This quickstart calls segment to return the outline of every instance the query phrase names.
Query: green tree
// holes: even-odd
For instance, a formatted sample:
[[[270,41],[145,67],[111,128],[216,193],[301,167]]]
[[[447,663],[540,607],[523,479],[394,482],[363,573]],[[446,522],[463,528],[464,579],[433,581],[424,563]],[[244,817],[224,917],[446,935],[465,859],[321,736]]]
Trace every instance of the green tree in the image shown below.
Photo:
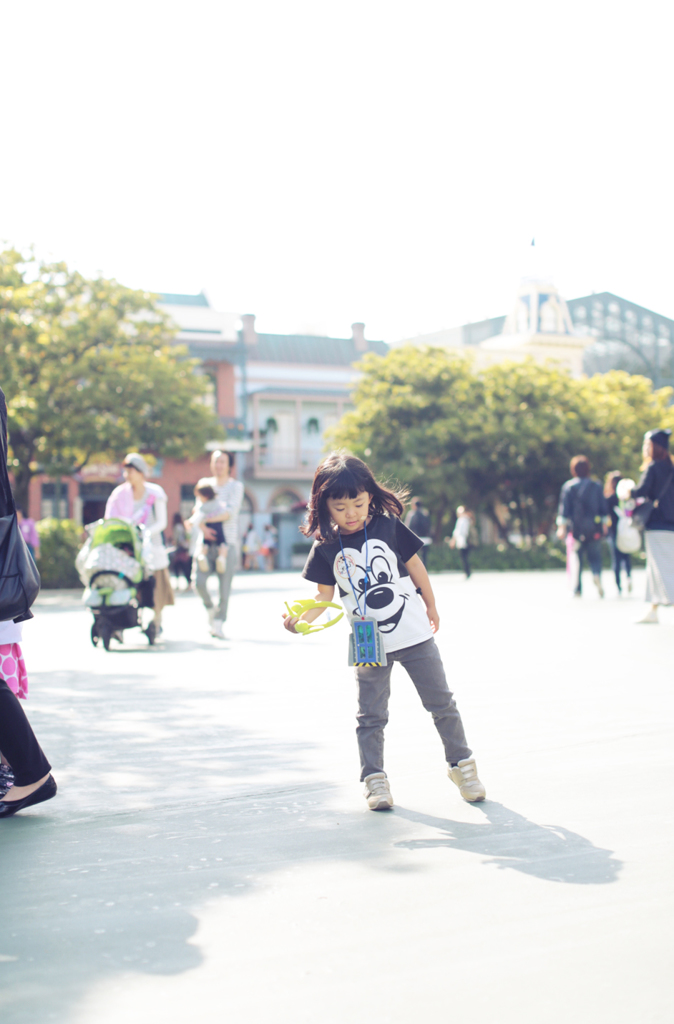
[[[654,390],[651,380],[641,375],[632,375],[625,371],[613,370],[574,382],[582,400],[583,415],[582,432],[586,438],[585,444],[595,472],[601,476],[611,470],[620,470],[624,475],[639,479],[639,467],[642,461],[642,439],[646,431],[658,428],[674,428],[673,388],[667,387]]]
[[[404,482],[428,504],[438,537],[457,500],[475,501],[479,494],[471,486],[470,471],[475,462],[473,450],[480,436],[484,389],[481,379],[473,373],[470,360],[442,349],[405,346],[391,350],[386,356],[367,354],[360,365],[362,373],[354,395],[355,409],[345,415],[331,435],[332,442],[345,446],[368,461],[381,476]]]
[[[39,263],[11,249],[0,253],[0,373],[8,404],[8,428],[11,464],[18,504],[25,504],[31,476],[40,471],[56,477],[75,471],[95,457],[114,457],[132,447],[174,458],[200,454],[207,439],[223,435],[219,421],[203,402],[206,381],[194,372],[196,364],[173,340],[174,333],[150,294],[126,288],[112,279],[88,280],[62,263]]]
[[[643,433],[654,426],[674,426],[671,388],[654,391],[648,379],[617,371],[577,381],[552,364],[541,365],[531,360],[505,362],[477,371],[469,359],[442,349],[399,347],[382,357],[369,354],[360,365],[362,375],[354,394],[355,409],[346,415],[332,434],[331,441],[342,444],[369,461],[378,473],[400,480],[422,495],[431,512],[437,541],[451,525],[453,509],[461,502],[484,512],[495,522],[504,540],[513,527],[528,535],[549,531],[555,516],[560,486],[569,474],[568,464],[574,453],[588,454],[598,475],[615,468],[632,475],[637,474]]]

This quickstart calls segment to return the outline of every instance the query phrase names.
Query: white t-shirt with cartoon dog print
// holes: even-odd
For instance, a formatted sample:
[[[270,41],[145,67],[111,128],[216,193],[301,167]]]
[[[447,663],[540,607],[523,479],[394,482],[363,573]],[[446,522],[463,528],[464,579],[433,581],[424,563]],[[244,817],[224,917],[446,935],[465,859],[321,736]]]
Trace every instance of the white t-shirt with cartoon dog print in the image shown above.
[[[352,584],[362,611],[366,607],[365,615],[376,619],[387,653],[416,645],[432,638],[433,634],[426,611],[407,569],[405,563],[424,546],[422,541],[397,518],[386,515],[373,516],[367,528],[352,534],[341,536],[341,540],[315,541],[302,574],[304,578],[318,584],[337,586],[340,598],[350,621],[360,615]]]

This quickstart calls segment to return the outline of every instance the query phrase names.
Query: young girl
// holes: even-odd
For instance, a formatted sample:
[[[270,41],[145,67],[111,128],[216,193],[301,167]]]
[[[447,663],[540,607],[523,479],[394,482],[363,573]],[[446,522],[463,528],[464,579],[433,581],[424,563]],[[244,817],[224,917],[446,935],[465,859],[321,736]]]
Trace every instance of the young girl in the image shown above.
[[[486,790],[478,778],[475,761],[467,745],[460,715],[447,685],[440,655],[433,637],[440,624],[430,580],[418,553],[423,542],[401,523],[403,491],[395,493],[380,486],[364,461],[339,450],[330,454],[316,470],[303,533],[317,536],[302,575],[319,586],[315,600],[331,602],[336,585],[350,621],[366,616],[376,619],[387,656],[387,666],[357,666],[358,693],[357,737],[366,801],[371,810],[387,810],[394,805],[383,763],[384,729],[387,722],[392,662],[399,661],[410,675],[425,708],[431,713],[445,749],[449,776],[468,802],[484,800]],[[299,616],[284,615],[284,627],[293,633],[299,618],[311,623],[323,612],[315,608]]]

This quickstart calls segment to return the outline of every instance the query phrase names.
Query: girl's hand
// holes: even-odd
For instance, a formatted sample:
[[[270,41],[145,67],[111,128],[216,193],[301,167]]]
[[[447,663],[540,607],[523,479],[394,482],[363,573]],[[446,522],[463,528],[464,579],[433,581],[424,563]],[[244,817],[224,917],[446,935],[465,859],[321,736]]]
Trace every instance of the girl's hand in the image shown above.
[[[284,622],[284,628],[290,632],[297,635],[296,633],[295,626],[299,620],[301,616],[291,616],[287,613],[285,611],[282,615]]]
[[[434,605],[427,607],[426,611],[434,634],[438,632],[440,623],[439,621],[439,617],[436,606]]]

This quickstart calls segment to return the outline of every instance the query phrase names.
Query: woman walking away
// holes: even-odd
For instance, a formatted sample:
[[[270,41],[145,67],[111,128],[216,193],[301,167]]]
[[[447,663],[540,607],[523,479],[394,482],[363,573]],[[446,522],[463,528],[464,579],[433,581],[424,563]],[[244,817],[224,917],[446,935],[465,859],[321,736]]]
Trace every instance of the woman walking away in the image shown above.
[[[27,677],[21,648],[22,622],[9,619],[0,622],[0,818],[9,817],[23,809],[48,800],[56,795],[57,786],[50,773],[51,767],[40,747],[20,704],[18,697],[25,699],[27,695]],[[0,518],[10,519],[14,511],[14,504],[7,474],[7,412],[5,396],[0,387]],[[22,618],[32,617],[28,611]]]
[[[155,584],[154,593],[154,623],[157,636],[162,633],[162,614],[164,607],[176,604],[168,570],[168,554],[161,535],[167,524],[167,495],[161,486],[148,482],[149,466],[139,453],[132,452],[127,455],[123,463],[124,483],[113,490],[106,505],[105,519],[122,517],[137,525],[142,525],[150,539],[150,547]]]
[[[607,533],[609,525],[608,509],[601,484],[590,477],[591,467],[589,459],[583,455],[578,455],[571,459],[570,468],[572,476],[561,488],[557,521],[557,536],[564,541],[571,531],[573,538],[573,550],[577,558],[577,578],[574,591],[576,597],[582,597],[582,580],[583,558],[587,558],[599,596],[605,597],[601,580],[602,562],[601,537]]]
[[[308,537],[318,531],[302,575],[317,585],[316,601],[332,601],[335,585],[354,630],[350,646],[358,688],[357,738],[366,800],[371,810],[388,810],[394,804],[384,766],[384,729],[387,722],[391,670],[394,661],[402,663],[434,721],[444,747],[449,776],[467,802],[483,801],[486,790],[479,780],[474,757],[466,742],[462,721],[446,679],[440,655],[433,636],[440,625],[430,580],[418,554],[423,543],[400,521],[406,493],[390,491],[377,482],[368,466],[356,457],[340,451],[331,453],[316,470],[303,533]],[[300,615],[284,615],[284,627],[294,634],[300,619],[310,623],[324,612],[314,608]],[[378,653],[375,660],[359,648],[365,634]]]
[[[642,475],[637,487],[632,490],[632,498],[643,498],[654,502],[645,525],[645,541],[647,561],[646,572],[646,600],[651,606],[637,622],[642,623],[658,623],[658,605],[674,605],[674,485],[674,468],[668,448],[671,431],[661,429],[647,432],[644,437]]]
[[[617,489],[618,484],[622,478],[622,474],[618,471],[612,471],[605,476],[604,495],[611,520],[608,530],[607,538],[610,546],[612,561],[612,567],[614,572],[618,594],[622,594],[621,577],[621,569],[624,565],[626,574],[628,592],[632,592],[631,567],[631,556],[621,551],[617,545],[617,534],[619,518],[618,512],[620,505]]]
[[[200,483],[210,484],[215,492],[216,498],[226,506],[227,511],[217,517],[223,524],[225,541],[228,546],[225,573],[218,574],[219,598],[218,605],[214,607],[207,585],[208,577],[216,572],[216,556],[211,548],[207,572],[198,567],[196,577],[196,587],[207,611],[211,636],[224,639],[223,625],[226,620],[233,576],[239,564],[239,515],[244,496],[244,488],[241,482],[231,475],[235,460],[234,454],[217,450],[213,452],[211,458],[211,467],[212,477],[203,479]],[[197,528],[203,532],[204,538],[209,543],[216,541],[216,533],[207,523],[203,522]]]
[[[456,510],[457,519],[450,542],[450,548],[456,547],[459,552],[462,562],[466,580],[470,578],[471,574],[471,570],[469,558],[470,546],[469,540],[472,523],[471,513],[463,506],[459,506]]]

